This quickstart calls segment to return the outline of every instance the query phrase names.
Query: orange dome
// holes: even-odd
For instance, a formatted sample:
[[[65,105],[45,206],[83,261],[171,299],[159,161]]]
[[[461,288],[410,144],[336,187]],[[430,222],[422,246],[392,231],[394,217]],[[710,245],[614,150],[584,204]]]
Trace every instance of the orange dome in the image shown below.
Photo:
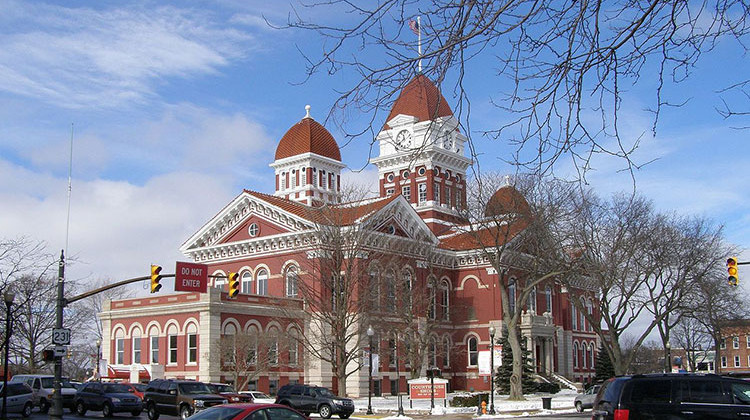
[[[504,186],[496,191],[493,196],[489,200],[485,209],[485,217],[489,217],[509,214],[530,215],[531,211],[528,203],[522,194],[517,190],[511,186]]]
[[[307,116],[290,128],[281,139],[275,153],[275,160],[278,160],[297,155],[307,153],[314,153],[341,162],[340,150],[335,140],[328,130],[309,116]]]
[[[429,121],[439,117],[453,116],[453,112],[447,102],[438,89],[426,76],[419,74],[406,85],[393,105],[389,115],[386,120],[385,128],[390,129],[386,122],[400,114],[416,117],[420,121]]]

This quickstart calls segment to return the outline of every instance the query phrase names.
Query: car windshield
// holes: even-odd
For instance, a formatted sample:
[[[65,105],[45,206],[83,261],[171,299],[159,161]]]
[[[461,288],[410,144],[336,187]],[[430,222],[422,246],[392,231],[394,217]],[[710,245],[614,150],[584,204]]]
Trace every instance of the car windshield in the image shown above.
[[[54,386],[54,378],[52,377],[43,377],[45,378],[41,378],[42,387],[47,389],[55,387]],[[70,382],[69,378],[62,378],[61,381],[61,387],[64,388],[71,388],[75,389],[75,388]]]
[[[179,384],[179,389],[182,394],[210,394],[212,393],[208,387],[205,384],[198,382],[194,383],[183,383]]]
[[[271,397],[261,392],[252,392],[252,396],[255,398],[261,398],[270,399]]]
[[[192,420],[227,420],[232,419],[238,414],[244,410],[243,408],[232,407],[226,406],[217,406],[199,412],[189,417]]]
[[[127,393],[131,392],[131,388],[129,386],[122,384],[112,383],[110,384],[106,384],[102,390],[106,393]]]
[[[223,384],[219,384],[221,385],[215,385],[214,387],[216,388],[219,393],[235,393],[235,391],[232,386]]]
[[[144,384],[136,383],[132,383],[134,384],[131,384],[134,388],[140,392],[144,392],[146,389],[148,387]]]

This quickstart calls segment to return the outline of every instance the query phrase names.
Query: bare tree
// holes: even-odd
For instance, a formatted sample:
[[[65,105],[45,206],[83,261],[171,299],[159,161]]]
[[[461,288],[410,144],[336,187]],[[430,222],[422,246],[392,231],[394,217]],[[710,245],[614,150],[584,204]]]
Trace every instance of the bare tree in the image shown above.
[[[566,253],[565,245],[570,242],[561,237],[563,230],[552,235],[553,219],[569,219],[568,210],[569,197],[574,191],[570,184],[537,176],[517,177],[513,180],[494,174],[486,174],[475,179],[475,185],[468,189],[471,193],[465,214],[469,223],[461,228],[474,242],[475,250],[482,259],[490,262],[497,273],[503,324],[507,326],[508,340],[513,356],[513,367],[509,398],[516,400],[523,399],[522,381],[523,359],[520,330],[523,314],[528,308],[529,298],[539,285],[551,283],[570,272],[573,262]]]
[[[210,355],[214,363],[220,364],[222,371],[232,378],[236,390],[245,390],[249,382],[269,372],[271,367],[280,366],[280,351],[291,345],[296,346],[298,342],[288,340],[276,333],[270,332],[262,332],[252,327],[250,330],[223,335],[211,345],[212,349]]]
[[[664,106],[680,106],[688,100],[673,88],[686,80],[704,55],[720,43],[731,43],[746,52],[750,7],[742,0],[692,2],[676,1],[533,1],[493,0],[411,2],[404,0],[386,0],[368,5],[345,0],[311,1],[306,6],[314,7],[316,20],[310,21],[300,10],[290,18],[287,26],[315,31],[327,39],[322,51],[307,55],[308,74],[350,72],[358,76],[345,88],[330,114],[343,125],[355,106],[371,117],[370,132],[350,127],[349,134],[373,138],[396,95],[415,74],[421,72],[442,86],[442,92],[453,92],[465,133],[472,133],[469,122],[470,101],[464,87],[479,65],[486,69],[485,57],[494,57],[496,77],[485,82],[497,107],[507,112],[508,117],[478,134],[509,143],[517,152],[508,160],[533,172],[549,170],[560,158],[567,156],[584,177],[594,155],[603,154],[620,157],[628,169],[646,162],[633,162],[632,155],[642,137],[621,135],[619,113],[630,98],[622,92],[643,86],[654,92],[648,107],[653,114],[654,133]],[[415,51],[418,38],[407,29],[421,15],[420,51]],[[733,76],[741,87],[746,79],[739,65]],[[739,114],[727,105],[725,115]]]
[[[690,372],[696,372],[699,363],[703,361],[704,356],[703,349],[707,350],[714,344],[710,334],[700,322],[694,317],[689,314],[685,314],[675,326],[673,330],[672,339],[680,347],[685,350],[687,358],[687,367]]]

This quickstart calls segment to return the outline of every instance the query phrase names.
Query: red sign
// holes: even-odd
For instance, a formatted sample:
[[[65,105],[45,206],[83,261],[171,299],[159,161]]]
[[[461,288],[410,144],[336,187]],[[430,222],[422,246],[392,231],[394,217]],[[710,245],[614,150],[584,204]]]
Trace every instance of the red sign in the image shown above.
[[[208,266],[204,264],[200,264],[183,262],[176,262],[175,279],[175,291],[199,292],[204,293],[207,291],[208,275]]]
[[[429,383],[409,383],[410,399],[431,399],[432,387],[433,385]],[[446,383],[434,383],[434,398],[439,399],[446,399]]]

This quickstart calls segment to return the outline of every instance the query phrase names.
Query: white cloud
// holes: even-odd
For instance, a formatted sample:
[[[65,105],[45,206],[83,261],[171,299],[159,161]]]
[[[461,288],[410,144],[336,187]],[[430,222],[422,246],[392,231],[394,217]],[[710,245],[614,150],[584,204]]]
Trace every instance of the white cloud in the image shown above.
[[[255,41],[250,34],[228,27],[222,22],[213,21],[211,12],[182,9],[167,6],[154,8],[123,8],[107,10],[62,7],[42,4],[8,3],[7,13],[0,21],[11,29],[0,34],[0,89],[20,95],[36,98],[61,106],[73,108],[90,107],[114,107],[134,101],[144,101],[155,94],[156,86],[166,77],[179,77],[186,78],[213,73],[233,60],[245,56]],[[20,27],[25,29],[12,31]]]

